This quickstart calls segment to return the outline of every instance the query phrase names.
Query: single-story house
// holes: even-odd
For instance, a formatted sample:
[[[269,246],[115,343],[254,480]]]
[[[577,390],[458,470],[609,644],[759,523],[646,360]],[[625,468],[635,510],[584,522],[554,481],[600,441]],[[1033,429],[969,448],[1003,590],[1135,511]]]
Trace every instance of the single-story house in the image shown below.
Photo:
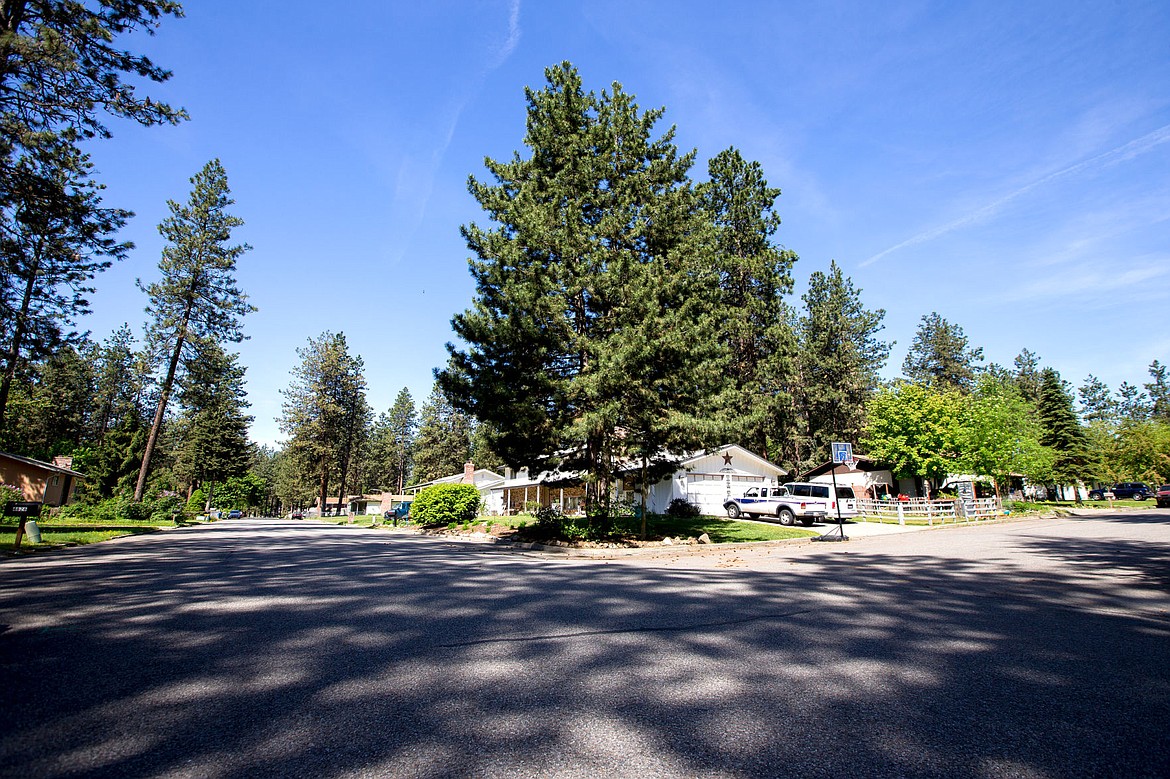
[[[805,475],[805,480],[810,482],[831,483],[835,479],[838,485],[853,487],[856,497],[864,499],[881,499],[885,494],[896,495],[902,493],[912,496],[918,495],[914,479],[895,479],[889,465],[872,459],[863,455],[856,455],[853,467],[842,463],[827,462],[808,471]]]
[[[722,515],[724,502],[731,496],[740,496],[750,486],[763,483],[780,483],[787,472],[782,468],[738,445],[726,445],[714,450],[678,455],[679,463],[674,473],[649,487],[647,496],[648,510],[654,513],[663,513],[674,499],[684,499],[698,506],[702,514]],[[491,505],[495,513],[513,514],[523,511],[529,503],[558,507],[566,514],[583,514],[585,493],[580,474],[574,472],[546,471],[531,477],[526,469],[516,472],[506,469],[502,483],[492,489]],[[637,503],[641,503],[640,466],[630,461],[620,469],[614,492],[616,497]]]
[[[0,483],[15,487],[21,491],[24,501],[42,503],[47,506],[58,506],[68,504],[74,499],[79,484],[85,479],[84,475],[71,469],[73,457],[55,457],[53,464],[7,453],[0,452]]]
[[[505,481],[505,477],[494,471],[482,468],[476,469],[473,462],[469,461],[464,464],[464,472],[405,487],[407,495],[406,500],[412,500],[415,495],[424,488],[440,484],[473,484],[480,493],[481,503],[481,513],[485,513],[498,515],[503,513],[501,506],[493,501],[498,497],[493,494],[493,490]]]

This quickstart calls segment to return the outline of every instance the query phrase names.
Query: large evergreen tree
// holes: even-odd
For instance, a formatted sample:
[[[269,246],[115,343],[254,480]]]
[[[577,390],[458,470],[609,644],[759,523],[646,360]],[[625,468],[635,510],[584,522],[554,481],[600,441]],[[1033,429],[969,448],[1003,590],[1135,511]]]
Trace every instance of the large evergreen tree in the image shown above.
[[[797,254],[774,243],[781,221],[773,206],[781,191],[768,185],[759,162],[748,162],[732,147],[716,155],[708,164],[709,181],[699,187],[703,206],[714,227],[714,264],[718,275],[719,339],[730,351],[726,374],[729,428],[727,436],[768,458],[793,431],[789,390],[794,372],[795,349],[791,311],[784,298],[793,290],[792,270]]]
[[[328,502],[330,481],[335,474],[339,479],[339,491],[343,500],[349,466],[357,445],[365,435],[369,417],[363,361],[360,356],[350,355],[344,334],[325,332],[315,339],[310,338],[307,346],[296,350],[301,362],[293,369],[289,387],[281,393],[285,396],[279,428],[291,437],[285,451],[291,455],[290,465],[296,464],[316,478],[322,514]]]
[[[232,244],[232,231],[243,224],[243,220],[228,213],[227,208],[232,205],[226,171],[216,158],[191,179],[193,188],[186,205],[168,201],[170,216],[159,225],[159,231],[167,242],[160,265],[161,278],[144,288],[149,297],[148,339],[153,353],[165,360],[157,407],[146,445],[134,494],[136,502],[142,499],[152,456],[184,354],[191,355],[207,345],[242,341],[241,317],[254,310],[238,287],[235,276],[237,259],[251,248],[246,244]]]
[[[491,425],[494,449],[512,466],[537,468],[557,464],[584,471],[591,507],[607,499],[618,458],[631,452],[687,448],[714,434],[697,402],[708,398],[719,375],[713,359],[722,351],[714,336],[712,293],[716,288],[703,216],[686,177],[694,154],[678,155],[671,131],[654,138],[653,128],[663,111],[642,112],[619,84],[599,95],[584,92],[577,70],[567,63],[546,70],[547,87],[528,91],[527,159],[516,153],[508,162],[485,161],[496,183],[470,182],[471,191],[495,226],[466,225],[462,231],[475,257],[470,266],[478,291],[471,309],[454,317],[453,328],[468,350],[449,347],[452,361],[436,375],[447,396],[462,410]]]
[[[127,118],[144,125],[178,122],[187,117],[183,111],[140,95],[136,89],[143,81],[164,82],[171,73],[119,45],[121,37],[138,30],[151,35],[164,16],[182,16],[181,4],[169,0],[4,0],[0,5],[0,253],[4,256],[0,279],[0,345],[4,362],[0,388],[0,429],[4,426],[7,403],[20,358],[37,359],[56,350],[63,343],[78,343],[77,334],[70,330],[76,317],[89,309],[85,298],[90,280],[130,248],[112,237],[131,214],[101,206],[100,185],[91,179],[92,166],[79,144],[87,138],[108,137],[107,117]]]
[[[1038,418],[1042,429],[1041,443],[1053,450],[1055,458],[1052,470],[1053,481],[1062,488],[1066,485],[1075,485],[1088,476],[1088,440],[1084,429],[1080,424],[1074,408],[1072,396],[1067,384],[1053,368],[1045,368],[1041,373],[1040,397],[1037,406]]]
[[[190,490],[199,487],[203,488],[211,509],[216,484],[247,472],[253,461],[248,439],[248,427],[253,418],[244,412],[248,405],[244,380],[245,368],[239,365],[237,355],[227,353],[217,343],[204,343],[188,360],[178,398],[183,409],[179,422],[174,470],[185,475]]]
[[[0,199],[0,248],[5,270],[0,276],[0,355],[3,359],[3,372],[0,376],[0,431],[4,426],[7,403],[19,360],[51,354],[63,344],[79,343],[81,337],[71,329],[78,317],[90,311],[86,295],[94,290],[90,284],[95,275],[126,255],[131,246],[112,237],[130,217],[129,212],[101,207],[99,187],[88,178],[90,164],[86,158],[69,147],[60,156],[72,155],[68,160],[55,157],[51,163],[24,158],[5,172],[4,183],[14,188]]]
[[[799,346],[798,375],[793,392],[794,414],[801,426],[788,440],[787,460],[800,470],[827,460],[830,454],[829,444],[834,441],[858,442],[862,434],[866,403],[879,385],[879,373],[888,357],[891,344],[880,340],[885,310],[867,310],[861,301],[860,292],[833,261],[827,274],[817,271],[810,278],[808,290],[803,297],[804,311],[798,323]]]
[[[413,455],[413,474],[416,484],[461,473],[464,464],[471,456],[471,419],[453,406],[437,384],[422,406]]]
[[[1144,384],[1150,405],[1150,416],[1152,420],[1159,422],[1170,423],[1170,378],[1167,374],[1167,366],[1154,359],[1149,368],[1150,382]]]
[[[410,483],[418,419],[413,399],[408,388],[404,387],[400,391],[391,407],[379,416],[372,436],[370,478],[375,487],[401,494],[406,484]]]
[[[935,387],[951,387],[967,392],[972,388],[983,357],[982,348],[970,348],[968,339],[961,326],[949,322],[936,312],[922,317],[912,344],[902,366],[903,374],[912,381]]]

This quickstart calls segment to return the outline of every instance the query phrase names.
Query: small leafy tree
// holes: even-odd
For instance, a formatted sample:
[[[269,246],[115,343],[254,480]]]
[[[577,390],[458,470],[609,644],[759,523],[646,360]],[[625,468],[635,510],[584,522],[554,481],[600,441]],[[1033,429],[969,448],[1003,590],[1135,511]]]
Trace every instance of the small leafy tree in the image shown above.
[[[881,389],[871,398],[867,408],[867,420],[862,442],[871,457],[891,464],[894,474],[899,477],[925,477],[937,483],[954,470],[958,462],[961,442],[963,399],[956,389],[934,389],[915,383],[899,383]]]
[[[474,519],[479,508],[480,500],[478,491],[474,485],[466,484],[440,484],[422,489],[411,504],[410,516],[421,524],[443,524],[451,522],[466,522]]]

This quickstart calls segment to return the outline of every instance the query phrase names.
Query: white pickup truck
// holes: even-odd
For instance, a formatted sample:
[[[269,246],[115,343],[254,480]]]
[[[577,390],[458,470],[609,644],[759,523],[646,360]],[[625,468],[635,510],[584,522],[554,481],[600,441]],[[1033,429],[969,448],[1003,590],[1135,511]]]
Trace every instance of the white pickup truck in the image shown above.
[[[787,484],[782,486],[765,486],[749,488],[742,497],[730,499],[723,505],[729,517],[734,519],[744,515],[756,517],[761,516],[775,516],[782,525],[793,525],[798,518],[804,526],[810,526],[817,519],[824,520],[828,515],[828,501],[793,495]]]

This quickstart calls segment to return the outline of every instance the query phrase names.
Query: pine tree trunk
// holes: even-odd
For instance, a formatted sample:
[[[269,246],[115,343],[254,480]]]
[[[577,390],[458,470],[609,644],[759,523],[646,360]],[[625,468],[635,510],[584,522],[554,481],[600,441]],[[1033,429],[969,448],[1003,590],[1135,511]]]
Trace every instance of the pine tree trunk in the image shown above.
[[[165,414],[171,390],[172,390],[187,332],[187,328],[193,304],[189,300],[181,324],[177,331],[176,345],[170,360],[166,377],[161,388],[160,399],[148,438],[133,498],[134,502],[142,502],[149,466]]]
[[[6,408],[12,383],[14,379],[23,338],[27,328],[27,320],[35,284],[39,274],[39,244],[37,252],[26,286],[22,302],[21,308],[14,321],[12,339],[5,355],[6,361],[4,374],[0,382],[0,430],[4,429],[5,424]]]
[[[322,456],[322,468],[320,486],[320,503],[319,518],[323,518],[326,514],[328,482],[328,457]]]

